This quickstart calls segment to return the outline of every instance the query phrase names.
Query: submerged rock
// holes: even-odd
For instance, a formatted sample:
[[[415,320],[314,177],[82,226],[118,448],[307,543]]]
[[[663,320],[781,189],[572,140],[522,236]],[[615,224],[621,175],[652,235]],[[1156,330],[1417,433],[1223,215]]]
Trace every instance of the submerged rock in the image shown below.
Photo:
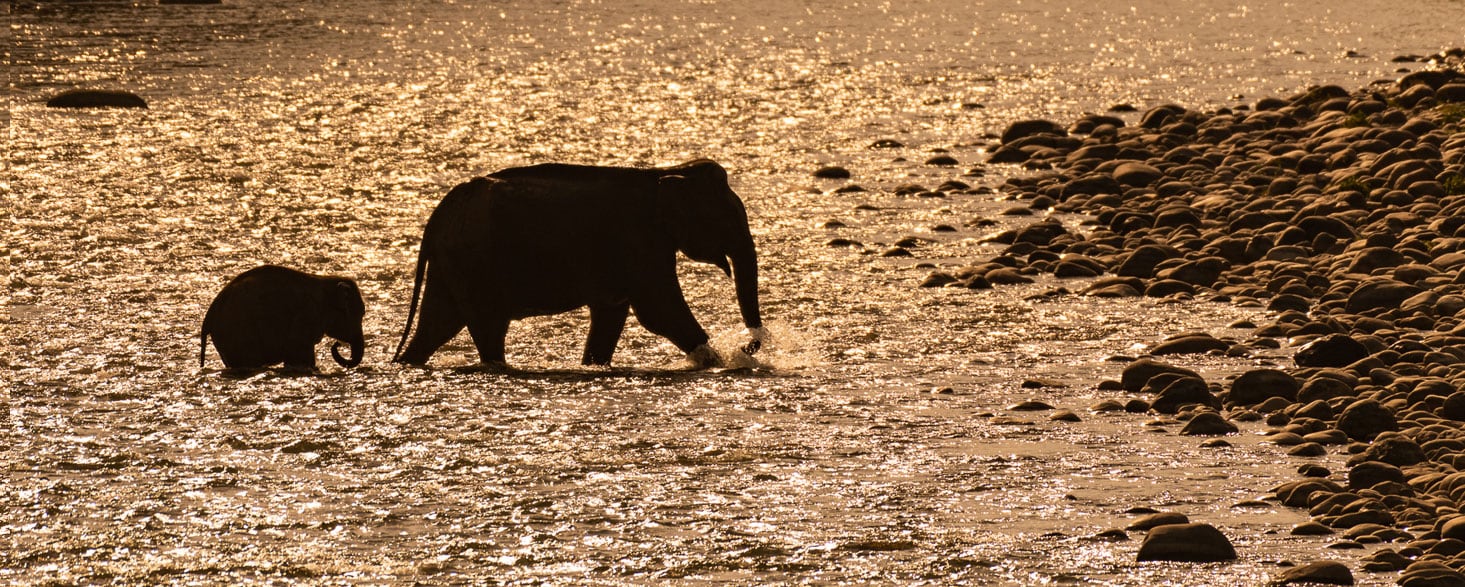
[[[1285,570],[1276,576],[1269,585],[1280,586],[1299,584],[1345,585],[1354,585],[1355,581],[1348,566],[1338,561],[1319,561]]]
[[[46,103],[46,107],[59,108],[141,108],[145,109],[149,106],[145,100],[136,94],[127,91],[78,89],[63,92],[52,97]]]
[[[1213,562],[1235,560],[1237,556],[1234,548],[1229,539],[1217,529],[1209,524],[1199,523],[1158,525],[1149,531],[1141,545],[1137,557],[1137,561]]]

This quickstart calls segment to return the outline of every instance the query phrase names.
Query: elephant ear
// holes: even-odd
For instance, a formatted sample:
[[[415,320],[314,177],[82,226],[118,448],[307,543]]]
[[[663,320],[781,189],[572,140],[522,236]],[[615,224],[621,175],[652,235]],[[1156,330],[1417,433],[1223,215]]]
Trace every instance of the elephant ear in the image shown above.
[[[364,304],[358,288],[354,282],[348,279],[343,279],[337,282],[333,290],[337,307],[346,311],[349,316],[359,316],[364,315]]]
[[[716,192],[705,188],[686,176],[678,175],[668,175],[660,178],[658,182],[656,198],[663,226],[677,249],[693,260],[713,264],[731,276],[719,224],[721,215],[717,209]]]

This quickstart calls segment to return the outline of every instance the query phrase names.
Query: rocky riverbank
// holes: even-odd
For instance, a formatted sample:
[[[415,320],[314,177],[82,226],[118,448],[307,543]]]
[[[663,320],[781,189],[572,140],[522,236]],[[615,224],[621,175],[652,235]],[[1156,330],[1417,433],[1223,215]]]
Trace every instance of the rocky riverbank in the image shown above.
[[[1314,519],[1293,532],[1339,534],[1342,546],[1387,543],[1362,561],[1364,571],[1401,571],[1401,585],[1465,585],[1465,314],[1465,50],[1455,49],[1430,57],[1432,67],[1352,91],[1335,85],[1315,87],[1289,98],[1265,98],[1248,107],[1201,113],[1175,104],[1150,108],[1133,127],[1114,115],[1089,115],[1067,126],[1036,119],[1010,125],[988,162],[1020,164],[1039,173],[1009,180],[1001,188],[1029,210],[1088,214],[1087,231],[1073,231],[1051,218],[993,237],[1007,246],[1003,254],[957,270],[929,274],[922,286],[984,288],[1031,281],[1034,274],[1095,278],[1078,293],[1091,296],[1174,296],[1264,306],[1275,319],[1257,326],[1248,341],[1188,332],[1155,346],[1103,387],[1135,395],[1096,408],[1159,412],[1187,422],[1185,434],[1223,434],[1237,430],[1231,421],[1264,421],[1274,429],[1270,439],[1297,457],[1347,450],[1349,469],[1338,472],[1303,463],[1298,480],[1276,488],[1275,498],[1290,507],[1307,508]],[[1190,352],[1238,355],[1295,344],[1293,368],[1252,370],[1225,381],[1210,381],[1177,364]],[[1064,287],[1043,295],[1068,295]]]

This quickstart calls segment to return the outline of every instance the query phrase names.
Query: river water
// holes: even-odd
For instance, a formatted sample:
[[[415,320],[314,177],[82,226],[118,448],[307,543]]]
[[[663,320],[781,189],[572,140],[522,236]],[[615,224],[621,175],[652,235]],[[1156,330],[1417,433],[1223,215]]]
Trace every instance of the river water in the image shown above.
[[[147,2],[9,3],[10,83],[3,214],[8,270],[3,356],[9,393],[0,529],[0,581],[19,583],[827,584],[1261,584],[1288,561],[1355,560],[1359,551],[1328,551],[1329,539],[1287,534],[1307,514],[1257,501],[1301,464],[1261,441],[1264,425],[1246,423],[1227,448],[1203,448],[1174,422],[1087,408],[1116,394],[1095,389],[1149,344],[1191,329],[1246,340],[1233,321],[1266,319],[1260,309],[1213,303],[1030,296],[1083,283],[1047,281],[986,291],[917,288],[926,273],[997,253],[983,238],[1023,223],[996,194],[897,195],[899,186],[957,181],[993,188],[1022,169],[981,164],[994,135],[1012,121],[1037,115],[1063,121],[1117,104],[1219,108],[1328,82],[1352,88],[1396,73],[1395,54],[1429,54],[1460,43],[1459,1],[1228,4],[1224,2],[924,1],[555,1],[443,2],[228,0],[212,6],[158,6]],[[530,162],[662,166],[701,156],[722,162],[747,205],[761,259],[764,312],[774,337],[752,368],[687,371],[674,347],[631,323],[611,369],[580,369],[584,312],[526,320],[510,329],[508,374],[479,372],[466,334],[437,353],[429,370],[387,364],[406,312],[420,227],[445,190],[471,176]],[[264,262],[356,277],[368,304],[364,366],[347,372],[324,360],[320,376],[228,376],[213,351],[200,371],[196,333],[209,300],[231,276]],[[1136,507],[1180,512],[1223,529],[1241,557],[1227,564],[1135,563],[1141,531],[1115,542],[1095,535],[1132,523]],[[727,353],[742,341],[731,282],[715,268],[683,261],[680,277],[695,312]],[[52,111],[44,98],[71,87],[120,87],[145,96],[149,110]],[[1215,379],[1255,365],[1287,365],[1286,347],[1272,355],[1175,359]],[[1027,399],[1076,412],[1078,423],[1010,408]],[[851,169],[850,181],[813,178],[825,164]],[[884,257],[881,252],[912,236],[914,257]],[[1361,584],[1391,584],[1393,576],[1356,572]],[[924,164],[938,151],[959,160],[955,167]],[[1314,460],[1339,470],[1342,454]]]

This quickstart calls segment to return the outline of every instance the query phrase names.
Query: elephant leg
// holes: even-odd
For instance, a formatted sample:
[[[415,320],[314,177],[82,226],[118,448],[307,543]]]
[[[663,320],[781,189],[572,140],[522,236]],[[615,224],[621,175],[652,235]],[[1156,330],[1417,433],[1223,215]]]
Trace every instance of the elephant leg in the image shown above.
[[[306,371],[316,371],[316,353],[313,345],[296,348],[293,348],[285,352],[283,360],[284,366],[289,369],[296,369]]]
[[[510,320],[504,319],[475,316],[468,321],[468,328],[480,356],[480,361],[485,364],[506,364],[505,353],[505,342]]]
[[[690,310],[673,275],[671,277],[672,284],[668,287],[652,288],[654,293],[632,301],[632,307],[639,322],[650,331],[668,339],[685,353],[689,354],[708,343],[709,338]]]
[[[424,365],[437,349],[448,342],[464,328],[466,321],[457,307],[457,301],[450,295],[443,284],[430,282],[425,289],[420,306],[420,313],[414,333],[401,355],[401,362],[412,365]]]
[[[630,307],[628,302],[614,305],[590,306],[590,328],[582,361],[582,365],[609,365],[615,348],[623,331]]]

